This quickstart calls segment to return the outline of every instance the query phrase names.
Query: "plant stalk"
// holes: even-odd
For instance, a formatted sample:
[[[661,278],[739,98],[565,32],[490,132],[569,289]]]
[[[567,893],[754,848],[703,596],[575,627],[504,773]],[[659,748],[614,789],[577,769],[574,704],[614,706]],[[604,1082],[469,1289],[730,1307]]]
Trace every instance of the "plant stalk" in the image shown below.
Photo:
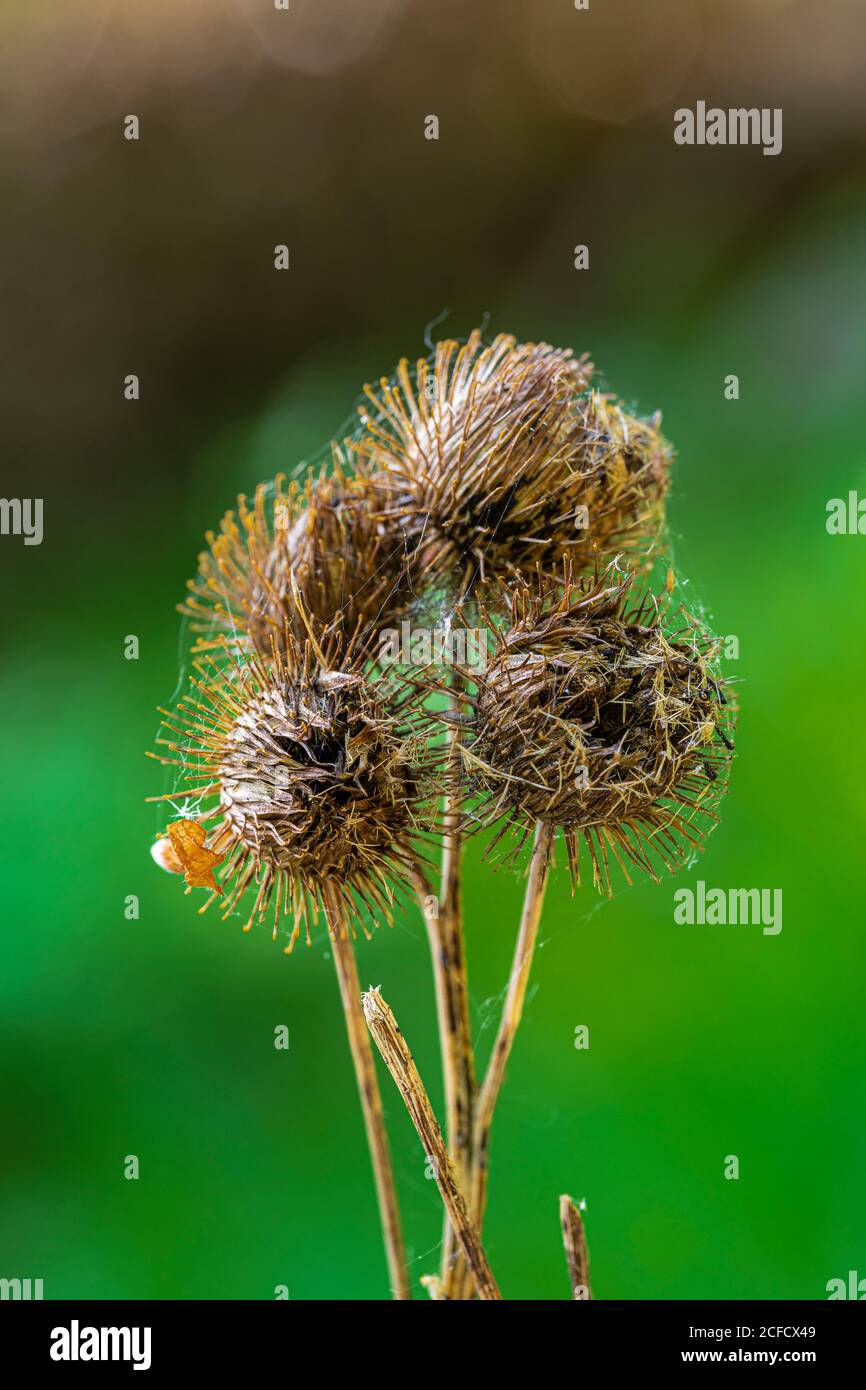
[[[473,1140],[473,1162],[469,1196],[470,1215],[479,1232],[482,1228],[486,1204],[490,1140],[493,1117],[516,1033],[521,1021],[543,904],[555,831],[551,826],[537,822],[522,913],[503,1010],[487,1069],[475,1106]],[[457,1297],[466,1296],[461,1289]]]
[[[361,1104],[374,1175],[393,1299],[403,1301],[411,1300],[399,1206],[380,1092],[361,1001],[361,989],[354,952],[344,909],[338,895],[331,889],[324,894],[326,916],[340,990],[349,1042]]]
[[[390,1008],[377,990],[373,989],[363,995],[363,1010],[367,1025],[383,1059],[402,1096],[428,1161],[432,1164],[437,1185],[451,1225],[463,1251],[480,1299],[487,1301],[501,1300],[501,1295],[475,1227],[472,1222],[438,1123],[410,1051]]]
[[[460,769],[461,728],[453,724],[448,731],[448,751],[451,785],[443,808],[443,843],[440,890],[437,911],[425,911],[435,985],[443,1069],[448,1147],[461,1189],[467,1192],[472,1170],[473,1117],[477,1090],[468,1001],[468,984],[462,916],[461,866],[462,856]],[[458,1275],[459,1247],[451,1222],[446,1221],[443,1231],[442,1256],[440,1271],[441,1295],[445,1300],[453,1296]],[[453,673],[452,709],[459,708],[463,677]]]
[[[589,1276],[589,1259],[584,1224],[578,1208],[570,1196],[563,1194],[560,1198],[560,1217],[564,1246],[572,1289],[573,1299],[580,1301],[588,1301],[592,1297]]]

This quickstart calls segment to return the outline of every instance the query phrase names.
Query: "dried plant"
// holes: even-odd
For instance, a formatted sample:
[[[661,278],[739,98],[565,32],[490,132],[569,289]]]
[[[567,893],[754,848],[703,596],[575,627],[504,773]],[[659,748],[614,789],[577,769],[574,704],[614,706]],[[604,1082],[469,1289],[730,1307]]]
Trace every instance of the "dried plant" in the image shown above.
[[[177,814],[155,846],[158,863],[210,892],[200,911],[217,901],[228,918],[244,903],[244,931],[266,921],[289,952],[323,914],[332,948],[376,1181],[394,1297],[410,1297],[397,1195],[368,1032],[382,1054],[435,1171],[445,1218],[440,1270],[421,1281],[434,1300],[501,1297],[482,1244],[493,1116],[522,1014],[556,839],[562,837],[574,890],[586,855],[595,887],[610,894],[618,865],[624,878],[675,869],[712,828],[730,764],[733,711],[717,669],[717,645],[698,620],[635,577],[660,545],[672,452],[659,432],[659,418],[638,419],[593,386],[590,359],[501,335],[486,347],[477,331],[463,346],[445,341],[411,373],[405,361],[368,396],[357,433],[302,485],[279,476],[224,517],[181,606],[197,634],[190,689],[166,719],[157,759],[174,769],[175,785],[163,798]],[[532,839],[513,964],[487,1070],[478,1076],[470,1025],[461,886],[463,840],[484,833],[489,853],[512,862]],[[361,996],[353,943],[412,895],[421,903],[430,943],[443,1066],[447,1144],[393,1013],[376,990]],[[387,668],[380,649],[384,629],[431,614],[457,627],[479,618],[493,637],[485,670]],[[589,1297],[587,1241],[577,1206],[561,1198],[561,1220],[574,1298]],[[441,845],[440,892],[430,890],[428,854]]]
[[[319,627],[356,646],[359,631],[372,643],[379,628],[398,622],[413,600],[418,579],[418,564],[406,547],[402,529],[386,520],[386,493],[363,473],[348,478],[340,450],[334,445],[332,466],[308,477],[303,487],[281,475],[257,488],[252,507],[242,495],[236,510],[225,514],[218,534],[208,533],[208,549],[199,556],[199,575],[188,583],[188,598],[178,607],[199,634],[198,651],[220,644],[226,635],[268,656],[274,644],[284,649],[287,636],[302,642],[307,635],[307,613]]]
[[[384,517],[404,527],[409,552],[423,554],[424,568],[464,596],[489,579],[509,575],[536,564],[548,567],[575,550],[583,559],[635,541],[645,544],[660,525],[671,454],[653,422],[633,420],[607,396],[589,389],[593,364],[545,344],[521,344],[502,334],[487,348],[476,330],[462,347],[452,340],[438,344],[433,362],[419,361],[413,380],[406,360],[400,362],[394,378],[365,388],[368,402],[362,413],[363,434],[349,446],[366,462],[387,502]]]
[[[664,520],[664,501],[668,488],[674,451],[660,432],[660,412],[646,420],[632,415],[610,394],[592,391],[581,402],[580,444],[577,454],[579,461],[579,481],[575,485],[579,503],[585,507],[585,521],[578,542],[566,552],[579,565],[618,552],[630,552],[632,561],[644,558],[660,539]]]
[[[165,720],[168,750],[158,760],[182,768],[181,790],[196,802],[195,818],[200,825],[216,824],[208,848],[223,858],[219,888],[203,903],[202,912],[220,897],[224,917],[231,916],[245,894],[251,904],[244,930],[271,917],[276,940],[282,916],[290,920],[289,953],[303,928],[307,937],[325,885],[330,887],[353,922],[388,920],[399,892],[414,893],[424,863],[419,840],[435,823],[439,757],[411,704],[412,690],[395,691],[385,682],[368,680],[350,652],[344,652],[340,631],[302,645],[287,631],[282,652],[275,645],[269,659],[252,650],[221,662],[213,652],[197,659],[191,692]]]
[[[633,602],[634,577],[613,563],[597,577],[575,580],[567,563],[560,583],[537,575],[534,583],[521,579],[508,591],[509,626],[498,631],[495,650],[474,696],[468,736],[461,749],[468,788],[482,800],[473,818],[498,828],[497,838],[516,827],[520,846],[539,821],[562,830],[573,880],[580,884],[580,843],[588,850],[594,884],[609,893],[611,860],[619,864],[628,880],[631,865],[658,879],[658,866],[673,870],[713,821],[729,760],[731,716],[716,667],[718,644],[689,616],[670,612],[666,597],[647,592]]]
[[[372,1036],[388,1069],[401,1093],[419,1137],[426,1160],[432,1165],[437,1184],[453,1228],[462,1248],[480,1298],[490,1301],[502,1298],[477,1233],[471,1222],[467,1206],[428,1097],[410,1052],[391,1010],[377,990],[371,990],[363,996],[364,1015]]]
[[[563,1194],[560,1199],[560,1217],[563,1239],[572,1287],[574,1300],[587,1301],[591,1298],[591,1288],[589,1278],[589,1258],[583,1220],[578,1207],[570,1196]]]

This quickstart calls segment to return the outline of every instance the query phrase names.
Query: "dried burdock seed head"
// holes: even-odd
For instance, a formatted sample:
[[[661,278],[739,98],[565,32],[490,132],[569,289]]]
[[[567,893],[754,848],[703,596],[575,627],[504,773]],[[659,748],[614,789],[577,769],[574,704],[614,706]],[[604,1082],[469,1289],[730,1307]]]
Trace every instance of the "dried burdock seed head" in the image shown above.
[[[580,424],[575,436],[571,494],[582,505],[580,538],[568,555],[574,565],[586,565],[622,551],[634,558],[646,557],[663,532],[665,500],[674,450],[660,432],[660,413],[646,420],[626,413],[612,396],[592,390],[579,403]]]
[[[387,521],[384,493],[362,472],[351,478],[344,472],[342,455],[335,448],[332,468],[300,485],[281,476],[257,489],[252,507],[241,496],[237,511],[225,514],[218,536],[208,532],[209,549],[199,556],[199,576],[188,584],[189,596],[180,608],[200,634],[198,651],[220,645],[227,634],[267,656],[274,644],[284,650],[288,634],[301,642],[306,634],[305,609],[317,623],[340,629],[343,641],[357,647],[372,644],[377,630],[401,617],[412,599],[418,571],[406,552],[403,530]]]
[[[379,391],[367,386],[360,439],[349,442],[390,496],[388,514],[404,525],[411,546],[423,549],[425,570],[453,582],[463,595],[480,582],[533,562],[535,546],[547,550],[551,529],[572,545],[576,538],[573,500],[569,496],[573,431],[578,425],[575,402],[588,385],[593,367],[585,359],[574,361],[570,352],[542,344],[519,344],[511,335],[499,335],[487,348],[476,330],[463,346],[451,340],[437,344],[432,362],[418,361],[413,378],[404,358],[392,381],[382,380]]]
[[[389,917],[396,895],[414,890],[422,863],[423,834],[435,825],[439,759],[411,710],[408,693],[398,694],[384,682],[369,683],[356,665],[331,666],[327,658],[328,642],[299,644],[290,634],[283,651],[275,648],[269,658],[253,653],[231,661],[215,653],[198,658],[191,692],[165,720],[167,753],[159,760],[183,768],[180,787],[164,800],[185,801],[184,814],[208,829],[207,850],[226,859],[219,872],[226,918],[246,894],[252,905],[244,929],[269,918],[276,938],[281,919],[289,915],[290,951],[303,926],[308,936],[325,889],[337,896],[352,922]],[[201,911],[217,898],[213,892]]]
[[[658,418],[646,422],[627,415],[608,395],[589,390],[592,364],[546,344],[521,344],[502,334],[487,348],[476,330],[462,347],[450,340],[437,344],[432,362],[419,361],[413,377],[404,359],[392,380],[382,380],[378,391],[367,386],[360,437],[347,443],[364,461],[387,498],[387,516],[404,527],[409,548],[422,551],[424,571],[450,582],[462,599],[485,582],[541,565],[550,572],[566,556],[586,565],[614,550],[648,550],[660,531],[671,451],[658,432]]]
[[[610,892],[610,864],[618,861],[627,879],[630,864],[657,878],[659,867],[675,868],[711,827],[730,757],[732,714],[713,666],[718,648],[697,623],[683,614],[666,614],[664,605],[649,592],[637,603],[630,602],[634,580],[613,564],[602,574],[575,582],[567,568],[559,585],[539,574],[532,583],[520,581],[511,588],[511,625],[498,633],[495,651],[471,701],[471,723],[462,755],[470,791],[479,797],[475,824],[500,826],[494,844],[511,828],[518,832],[518,848],[538,821],[563,829],[573,881],[578,883],[580,840],[589,852],[595,886]]]

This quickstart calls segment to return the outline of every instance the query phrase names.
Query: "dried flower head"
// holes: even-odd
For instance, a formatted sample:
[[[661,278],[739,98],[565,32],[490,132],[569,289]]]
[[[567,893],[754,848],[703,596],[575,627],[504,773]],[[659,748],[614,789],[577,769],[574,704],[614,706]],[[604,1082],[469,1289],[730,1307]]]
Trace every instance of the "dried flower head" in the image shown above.
[[[367,386],[361,439],[350,443],[390,495],[389,515],[402,521],[411,545],[424,548],[426,568],[446,580],[453,576],[462,592],[489,573],[498,574],[527,561],[527,551],[553,525],[570,527],[569,540],[574,541],[573,505],[566,495],[569,475],[569,438],[574,400],[588,385],[592,366],[546,344],[519,344],[510,335],[500,335],[486,348],[476,330],[462,347],[452,340],[437,343],[433,362],[418,361],[413,384],[406,359],[399,364],[394,381],[382,380],[379,393]]]
[[[219,534],[207,533],[209,548],[199,556],[199,576],[188,583],[189,596],[180,608],[202,635],[197,650],[221,646],[226,634],[267,656],[274,644],[284,650],[288,635],[302,642],[306,634],[305,610],[321,627],[339,625],[344,641],[356,641],[360,630],[372,642],[377,629],[402,616],[412,599],[418,575],[406,551],[402,529],[388,526],[381,491],[362,471],[351,479],[344,471],[342,455],[335,449],[332,469],[308,478],[303,487],[279,474],[273,482],[258,486],[252,507],[240,496],[237,512],[229,511],[222,520]]]
[[[425,571],[453,585],[462,597],[481,583],[539,564],[549,569],[569,553],[585,559],[617,547],[649,543],[660,527],[670,451],[658,433],[656,423],[629,418],[608,396],[588,390],[593,364],[545,344],[520,344],[510,335],[500,335],[486,348],[476,330],[462,347],[452,340],[437,344],[432,362],[418,361],[413,380],[405,358],[391,381],[383,379],[378,392],[367,386],[360,438],[347,443],[365,462],[388,499],[386,516],[404,526],[409,549],[422,551]]]
[[[409,692],[397,693],[383,681],[370,682],[350,653],[347,660],[338,626],[334,626],[317,642],[300,643],[289,633],[284,650],[274,647],[269,658],[252,651],[230,662],[209,653],[197,659],[191,692],[165,720],[170,755],[159,759],[183,768],[182,794],[194,805],[197,824],[211,827],[206,848],[226,859],[220,871],[226,918],[248,892],[253,902],[244,930],[272,915],[275,940],[282,915],[291,923],[290,951],[304,925],[307,939],[325,887],[363,927],[366,913],[389,920],[395,895],[414,889],[422,862],[421,840],[434,821],[437,756],[409,709]]]
[[[628,414],[612,395],[591,390],[579,403],[580,424],[575,436],[573,492],[585,509],[579,541],[567,554],[574,565],[591,565],[620,551],[644,557],[661,535],[664,519],[664,504],[674,452],[660,432],[661,413],[645,419]]]
[[[480,796],[476,822],[486,826],[502,821],[494,843],[510,828],[516,828],[520,844],[538,821],[563,829],[573,881],[579,883],[579,846],[582,839],[589,853],[595,886],[610,892],[610,860],[618,861],[628,879],[629,862],[657,878],[657,864],[672,869],[711,826],[729,758],[731,713],[712,665],[717,649],[698,624],[683,615],[676,630],[664,606],[650,593],[630,607],[634,579],[612,564],[604,574],[574,582],[569,568],[558,586],[543,576],[512,586],[510,625],[498,633],[495,651],[472,700],[470,735],[461,753],[471,792]]]

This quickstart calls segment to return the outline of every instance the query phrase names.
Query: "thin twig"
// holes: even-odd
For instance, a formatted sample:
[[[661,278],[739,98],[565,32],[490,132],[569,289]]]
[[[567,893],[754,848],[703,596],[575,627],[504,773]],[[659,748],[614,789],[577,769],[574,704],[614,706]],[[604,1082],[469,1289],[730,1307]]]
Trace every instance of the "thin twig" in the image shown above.
[[[517,1029],[521,1020],[545,892],[555,830],[539,821],[536,830],[522,914],[503,1011],[488,1066],[476,1105],[473,1138],[473,1163],[470,1193],[470,1210],[473,1221],[480,1231],[483,1221],[486,1202],[490,1138],[493,1116]]]
[[[589,1276],[589,1258],[584,1226],[578,1207],[570,1196],[563,1194],[560,1198],[560,1218],[564,1245],[574,1299],[580,1301],[586,1301],[592,1298]]]
[[[354,953],[344,910],[337,894],[325,891],[325,908],[352,1056],[374,1174],[392,1292],[395,1300],[410,1300],[411,1296],[397,1194],[379,1086],[361,1004],[361,990]]]
[[[466,1257],[479,1297],[486,1301],[500,1300],[501,1296],[476,1230],[469,1218],[467,1206],[446,1149],[441,1130],[411,1054],[390,1008],[376,988],[363,994],[363,1009],[369,1030],[400,1092],[422,1144],[424,1153],[433,1166],[435,1178],[450,1221]]]
[[[449,921],[441,911],[439,899],[429,892],[429,886],[422,882],[417,890],[427,930],[434,979],[447,1120],[448,1148],[461,1189],[467,1188],[471,1167],[472,1116],[475,1094],[475,1072],[470,1037],[467,984],[462,931],[457,918],[457,929],[453,931],[454,917]],[[459,1247],[447,1217],[443,1236],[443,1258],[440,1276],[443,1286],[442,1298],[451,1297],[455,1261],[459,1259]]]
[[[443,811],[443,843],[440,894],[436,913],[425,911],[436,993],[444,1082],[448,1146],[461,1188],[467,1192],[472,1168],[473,1115],[477,1091],[468,1002],[468,985],[462,916],[461,872],[462,847],[460,774],[461,770],[461,727],[453,726],[448,729],[448,749],[450,784]],[[440,1274],[443,1298],[452,1298],[456,1283],[462,1278],[456,1234],[447,1222],[444,1230]],[[463,678],[453,673],[452,712],[459,709]]]

